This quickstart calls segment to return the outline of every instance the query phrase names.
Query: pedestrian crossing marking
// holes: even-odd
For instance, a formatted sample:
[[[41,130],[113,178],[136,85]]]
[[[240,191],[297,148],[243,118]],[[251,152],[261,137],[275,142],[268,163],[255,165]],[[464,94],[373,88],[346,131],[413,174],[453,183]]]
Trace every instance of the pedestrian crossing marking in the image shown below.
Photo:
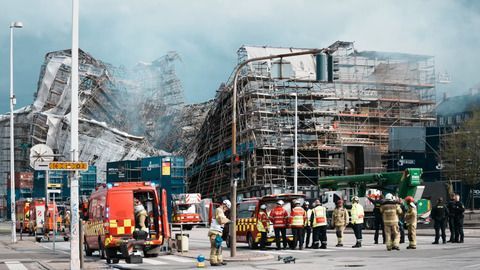
[[[5,264],[9,270],[27,270],[27,269],[23,264],[18,261],[6,261]]]
[[[155,265],[163,265],[168,263],[161,261],[152,259],[144,258],[143,257],[143,262],[148,264]]]
[[[185,263],[191,263],[195,261],[195,260],[183,257],[172,255],[167,256],[163,256],[159,258],[165,259],[171,261]]]

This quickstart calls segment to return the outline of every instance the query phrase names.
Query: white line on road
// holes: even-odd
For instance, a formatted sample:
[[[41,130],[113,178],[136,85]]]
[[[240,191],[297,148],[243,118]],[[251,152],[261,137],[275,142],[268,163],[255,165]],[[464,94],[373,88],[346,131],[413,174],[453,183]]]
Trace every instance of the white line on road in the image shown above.
[[[168,260],[176,262],[187,263],[191,263],[195,261],[195,260],[187,258],[177,256],[173,255],[168,255],[160,257],[159,258]]]
[[[6,261],[5,264],[9,270],[28,270],[23,264],[18,261]]]
[[[144,258],[143,257],[143,262],[148,264],[155,265],[163,265],[168,263],[152,259]]]

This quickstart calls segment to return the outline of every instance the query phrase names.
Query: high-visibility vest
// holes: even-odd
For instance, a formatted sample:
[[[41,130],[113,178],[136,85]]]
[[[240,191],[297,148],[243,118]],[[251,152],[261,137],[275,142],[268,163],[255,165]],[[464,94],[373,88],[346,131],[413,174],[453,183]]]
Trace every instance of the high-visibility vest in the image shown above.
[[[267,214],[264,211],[260,211],[258,215],[257,222],[257,230],[260,232],[267,232],[268,220]]]
[[[306,213],[304,209],[301,207],[294,207],[291,213],[292,220],[291,227],[296,228],[303,228],[305,224],[306,217]]]
[[[351,213],[351,223],[354,224],[363,224],[364,220],[364,211],[363,206],[358,203],[354,203],[352,204]]]
[[[313,216],[313,223],[312,227],[324,226],[327,225],[326,208],[322,206],[318,206],[313,209],[314,218]]]
[[[288,214],[286,210],[282,207],[280,206],[276,206],[270,213],[270,218],[273,224],[273,227],[276,228],[285,228],[287,224]]]
[[[310,221],[311,216],[313,212],[313,210],[312,209],[308,209],[307,212],[306,226],[311,227],[312,225]]]

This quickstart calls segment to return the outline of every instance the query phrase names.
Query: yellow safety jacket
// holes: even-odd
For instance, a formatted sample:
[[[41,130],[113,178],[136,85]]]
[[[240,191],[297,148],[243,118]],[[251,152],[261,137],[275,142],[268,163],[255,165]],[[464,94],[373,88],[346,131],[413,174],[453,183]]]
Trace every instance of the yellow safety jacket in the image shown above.
[[[261,211],[258,213],[257,224],[257,230],[260,232],[267,232],[268,222],[268,217],[266,213],[267,212]]]
[[[351,213],[351,223],[354,224],[363,224],[364,220],[364,211],[363,206],[358,203],[354,203],[352,204]]]
[[[405,216],[405,223],[408,225],[417,225],[417,211],[416,207],[413,207],[409,206],[409,208]]]
[[[327,219],[326,212],[326,208],[322,206],[316,206],[313,210],[313,216],[314,214],[312,227],[324,226],[327,225]]]
[[[333,219],[332,217],[333,222],[333,226],[339,227],[348,225],[349,219],[348,211],[343,207],[340,208],[336,207],[333,212]]]
[[[402,213],[401,207],[396,203],[394,202],[386,202],[380,207],[380,211],[381,211],[384,224],[384,225],[389,226],[397,225],[399,221],[399,217]]]
[[[312,209],[308,209],[307,212],[307,217],[305,226],[311,227],[312,225],[310,221],[311,216],[313,212],[313,210]]]

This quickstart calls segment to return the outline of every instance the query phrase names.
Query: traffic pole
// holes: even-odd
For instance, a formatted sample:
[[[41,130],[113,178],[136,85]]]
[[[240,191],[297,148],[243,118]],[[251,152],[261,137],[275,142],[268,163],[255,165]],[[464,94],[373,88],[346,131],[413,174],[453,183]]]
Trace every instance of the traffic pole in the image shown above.
[[[74,162],[78,161],[78,116],[79,110],[78,105],[79,69],[78,59],[79,49],[79,0],[72,0],[72,37],[71,60],[71,119],[70,123],[71,133],[71,142],[70,146],[71,156],[71,160]],[[71,270],[80,270],[80,263],[79,228],[79,202],[78,187],[79,171],[75,171],[70,175],[71,177],[70,186],[71,190],[70,194],[71,212],[70,247],[71,252],[70,265]]]

